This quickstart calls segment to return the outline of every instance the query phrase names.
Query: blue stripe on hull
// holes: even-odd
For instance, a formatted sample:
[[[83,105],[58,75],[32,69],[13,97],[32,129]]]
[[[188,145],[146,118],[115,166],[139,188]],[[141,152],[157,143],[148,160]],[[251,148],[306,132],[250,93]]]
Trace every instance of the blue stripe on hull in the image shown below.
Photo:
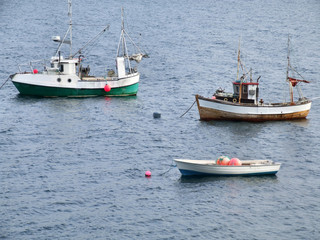
[[[202,175],[203,176],[251,176],[268,175],[275,175],[278,171],[267,172],[255,173],[236,174],[221,174],[207,173],[199,172],[190,170],[186,170],[180,169],[179,170],[183,176],[194,176],[198,175],[198,176]]]

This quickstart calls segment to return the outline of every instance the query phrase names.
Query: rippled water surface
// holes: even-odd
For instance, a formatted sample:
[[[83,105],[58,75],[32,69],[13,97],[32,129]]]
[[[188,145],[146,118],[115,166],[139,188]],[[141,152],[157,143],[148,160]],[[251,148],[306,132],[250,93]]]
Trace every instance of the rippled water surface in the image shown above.
[[[95,73],[104,74],[106,68],[113,67],[120,30],[120,7],[125,7],[127,30],[151,56],[140,64],[141,79],[138,96],[122,98],[37,98],[21,96],[9,80],[0,90],[0,239],[308,239],[318,239],[320,235],[320,163],[320,135],[319,84],[320,64],[320,2],[316,0],[254,1],[181,1],[95,1],[73,0],[74,49],[79,48],[100,30],[103,25],[110,24],[110,29],[97,43],[85,60]],[[313,82],[302,86],[304,95],[314,100],[308,119],[301,121],[250,123],[224,122],[201,122],[195,106],[184,116],[179,118],[192,104],[196,93],[209,97],[218,86],[231,91],[231,82],[236,76],[238,42],[241,37],[242,57],[248,68],[252,67],[254,79],[261,75],[261,97],[267,101],[282,101],[289,96],[285,79],[288,34],[292,37],[291,62],[303,76]],[[64,34],[68,24],[67,1],[2,1],[0,3],[0,84],[4,83],[8,76],[18,71],[18,64],[34,59],[51,58],[56,46],[50,37]],[[183,178],[173,163],[173,158],[214,159],[222,154],[243,159],[272,159],[284,164],[275,177],[215,177]],[[146,170],[152,171],[152,178],[143,177]],[[162,114],[160,119],[153,119],[154,111]]]

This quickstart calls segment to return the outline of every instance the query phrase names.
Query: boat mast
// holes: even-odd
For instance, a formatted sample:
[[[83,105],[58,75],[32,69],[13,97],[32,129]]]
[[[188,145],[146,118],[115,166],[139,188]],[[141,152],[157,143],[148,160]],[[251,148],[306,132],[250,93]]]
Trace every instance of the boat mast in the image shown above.
[[[238,58],[237,69],[237,82],[239,79],[239,73],[240,57],[240,46],[241,38],[239,38],[238,54]],[[242,89],[242,77],[240,81],[239,92],[239,104],[241,101],[241,97],[242,93],[241,95]]]
[[[237,76],[236,80],[238,81],[239,77],[239,72],[240,58],[240,42],[241,38],[239,38],[238,54],[238,58],[237,61],[238,59],[237,66]]]
[[[68,0],[68,11],[69,21],[70,37],[70,52],[69,56],[71,59],[72,55],[72,0]]]
[[[121,8],[121,32],[119,41],[118,46],[117,53],[117,57],[121,56],[120,55],[121,47],[123,44],[123,38],[124,32],[123,34],[124,29],[123,12],[123,8]]]
[[[59,53],[63,43],[66,44],[70,44],[70,51],[69,58],[72,58],[72,0],[68,0],[68,10],[69,22],[69,26],[67,31],[64,36],[62,40],[60,40],[60,36],[57,36],[57,40],[56,37],[53,37],[53,41],[58,42],[59,42],[59,45],[56,52],[55,56],[58,56]],[[70,39],[71,40],[66,40],[66,39],[69,33]]]
[[[117,57],[120,57],[120,52],[122,49],[122,55],[124,58],[128,58],[129,57],[127,48],[126,43],[126,41],[125,36],[126,32],[124,28],[124,11],[122,7],[121,9],[121,31],[120,38],[118,46]],[[128,62],[129,71],[131,71],[131,66],[130,61],[126,61]]]
[[[290,53],[290,46],[289,48],[290,42],[290,36],[288,35],[287,51],[287,64],[286,77],[286,81],[290,82],[289,83],[289,87],[290,99],[292,105],[293,101],[293,87],[291,81],[289,81],[289,75],[290,61],[290,57],[289,59]]]

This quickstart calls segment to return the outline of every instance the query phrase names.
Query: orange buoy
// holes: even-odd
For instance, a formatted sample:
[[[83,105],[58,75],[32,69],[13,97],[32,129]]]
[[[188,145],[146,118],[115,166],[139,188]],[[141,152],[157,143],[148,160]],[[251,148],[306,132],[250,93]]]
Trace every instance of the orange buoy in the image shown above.
[[[228,165],[229,161],[230,161],[229,157],[225,156],[221,156],[217,159],[216,163],[219,165]]]

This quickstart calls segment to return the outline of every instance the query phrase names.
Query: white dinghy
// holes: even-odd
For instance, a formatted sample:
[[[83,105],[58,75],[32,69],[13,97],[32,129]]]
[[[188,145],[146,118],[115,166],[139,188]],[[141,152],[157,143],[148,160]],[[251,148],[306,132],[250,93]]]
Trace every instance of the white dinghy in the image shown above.
[[[201,160],[179,159],[174,159],[175,163],[176,163],[178,168],[183,176],[198,175],[205,175],[228,176],[234,176],[257,175],[274,175],[280,170],[281,163],[270,161],[272,160],[241,160],[241,165],[222,165],[218,164],[216,160]]]

